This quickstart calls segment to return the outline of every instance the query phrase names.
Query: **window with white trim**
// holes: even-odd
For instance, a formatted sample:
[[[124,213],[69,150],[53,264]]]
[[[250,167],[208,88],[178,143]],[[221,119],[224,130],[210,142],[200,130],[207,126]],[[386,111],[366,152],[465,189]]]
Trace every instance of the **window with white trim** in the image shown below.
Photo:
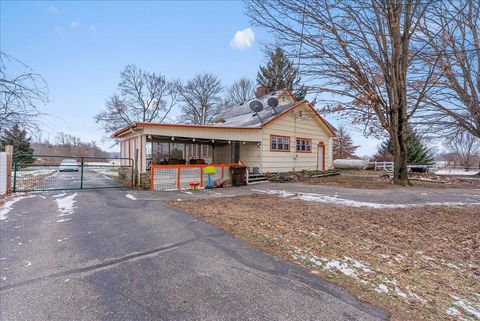
[[[272,134],[271,139],[271,150],[274,151],[289,151],[290,149],[290,141],[289,137],[277,136],[273,136]]]
[[[299,152],[311,152],[311,139],[299,138],[297,138],[296,141],[296,151]]]

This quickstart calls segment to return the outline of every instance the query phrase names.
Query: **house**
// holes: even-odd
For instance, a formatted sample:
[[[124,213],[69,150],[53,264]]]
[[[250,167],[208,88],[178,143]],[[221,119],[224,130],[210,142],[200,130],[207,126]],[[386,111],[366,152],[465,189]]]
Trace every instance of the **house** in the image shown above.
[[[283,90],[267,93],[264,88],[260,87],[254,100],[231,106],[218,116],[210,126],[198,125],[151,123],[138,122],[116,132],[114,136],[120,142],[120,156],[134,159],[138,170],[143,173],[152,167],[166,169],[196,167],[202,164],[234,164],[243,163],[254,173],[283,172],[305,170],[322,170],[331,169],[333,165],[333,154],[332,149],[335,130],[307,101],[297,101],[289,91]],[[222,176],[224,171],[222,166]]]

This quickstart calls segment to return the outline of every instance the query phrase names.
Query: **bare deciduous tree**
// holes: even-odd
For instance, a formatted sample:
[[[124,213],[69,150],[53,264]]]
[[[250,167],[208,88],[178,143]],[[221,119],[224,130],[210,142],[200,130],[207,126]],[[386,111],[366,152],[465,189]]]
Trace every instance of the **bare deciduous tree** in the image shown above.
[[[461,129],[469,132],[480,139],[480,41],[479,37],[480,29],[480,2],[476,0],[448,0],[436,2],[431,8],[432,12],[424,18],[419,28],[426,41],[429,52],[422,56],[426,65],[435,66],[435,74],[437,79],[434,86],[429,92],[425,100],[425,107],[415,121],[425,126],[431,127],[442,134],[449,135]]]
[[[81,141],[80,137],[74,136],[73,135],[62,132],[58,132],[56,136],[56,143],[59,145],[63,146],[67,146],[76,147],[80,145]]]
[[[81,142],[81,138],[62,132],[56,134],[55,143],[50,142],[48,139],[40,140],[33,142],[32,145],[35,154],[65,155],[86,156],[95,157],[106,157],[110,154],[100,148],[95,141],[89,142],[91,143]],[[45,159],[44,162],[55,162],[55,159]],[[100,158],[95,161],[102,161]]]
[[[130,125],[135,122],[163,122],[169,114],[177,100],[177,95],[173,85],[168,82],[163,75],[160,74],[147,72],[133,65],[127,65],[120,75],[121,80],[118,85],[119,93],[116,93],[107,100],[104,110],[95,116],[96,122],[100,124],[107,133],[111,133],[119,129]]]
[[[182,104],[182,111],[181,120],[187,123],[199,125],[208,125],[212,120],[221,110],[223,106],[221,96],[223,89],[220,79],[212,74],[206,73],[194,75],[194,78],[183,84],[179,81],[175,81],[175,87],[179,95],[179,100]]]
[[[350,134],[342,123],[337,129],[336,134],[333,145],[333,155],[334,159],[339,159],[356,158],[355,151],[360,147],[353,144],[352,138]]]
[[[254,82],[244,76],[237,81],[235,81],[232,85],[227,88],[226,96],[225,101],[226,99],[226,104],[238,104],[249,100],[255,98],[255,86]]]
[[[480,166],[479,162],[480,156],[480,139],[473,135],[468,131],[462,130],[455,135],[451,138],[446,140],[445,145],[450,152],[454,155],[459,164],[467,169],[471,167]]]
[[[388,132],[394,146],[394,183],[405,185],[409,183],[407,175],[407,159],[406,140],[410,131],[409,119],[416,111],[429,88],[432,70],[421,69],[416,65],[417,53],[423,46],[414,39],[419,24],[432,0],[367,0],[349,1],[327,0],[253,0],[247,3],[247,12],[254,22],[267,28],[276,35],[276,41],[292,55],[299,58],[299,69],[308,80],[317,82],[319,93],[327,93],[331,98],[330,105],[323,110],[340,112],[352,118],[354,123],[364,124],[367,133]]]
[[[45,104],[48,102],[48,91],[46,82],[40,74],[32,72],[30,68],[18,60],[0,51],[0,128],[5,128],[9,127],[13,124],[18,124],[23,128],[33,131],[37,127],[38,121],[33,121],[43,114],[38,110],[38,105]],[[24,70],[14,76],[10,75],[7,70],[10,66]]]

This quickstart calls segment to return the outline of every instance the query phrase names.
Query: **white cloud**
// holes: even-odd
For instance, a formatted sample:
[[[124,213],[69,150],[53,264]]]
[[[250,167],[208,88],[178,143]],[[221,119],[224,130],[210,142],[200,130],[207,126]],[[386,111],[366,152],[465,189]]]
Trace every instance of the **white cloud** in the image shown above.
[[[80,25],[79,21],[71,21],[70,23],[70,27],[73,28],[78,28]]]
[[[233,49],[238,50],[242,50],[250,48],[253,44],[255,37],[255,33],[250,29],[252,28],[247,28],[243,30],[241,30],[236,32],[233,38],[230,42],[230,47]]]
[[[60,10],[55,6],[51,5],[48,9],[50,13],[56,15],[60,13]]]

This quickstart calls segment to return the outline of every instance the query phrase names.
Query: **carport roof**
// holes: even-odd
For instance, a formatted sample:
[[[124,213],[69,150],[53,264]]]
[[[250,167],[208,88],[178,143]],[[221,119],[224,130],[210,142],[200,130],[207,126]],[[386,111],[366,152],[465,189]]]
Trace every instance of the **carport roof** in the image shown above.
[[[116,132],[113,135],[114,138],[117,138],[128,132],[137,128],[152,126],[153,127],[173,127],[196,128],[206,128],[210,129],[231,130],[242,130],[247,129],[245,130],[251,129],[256,130],[261,129],[261,126],[250,127],[234,126],[226,126],[204,125],[178,124],[157,123],[137,122]]]

